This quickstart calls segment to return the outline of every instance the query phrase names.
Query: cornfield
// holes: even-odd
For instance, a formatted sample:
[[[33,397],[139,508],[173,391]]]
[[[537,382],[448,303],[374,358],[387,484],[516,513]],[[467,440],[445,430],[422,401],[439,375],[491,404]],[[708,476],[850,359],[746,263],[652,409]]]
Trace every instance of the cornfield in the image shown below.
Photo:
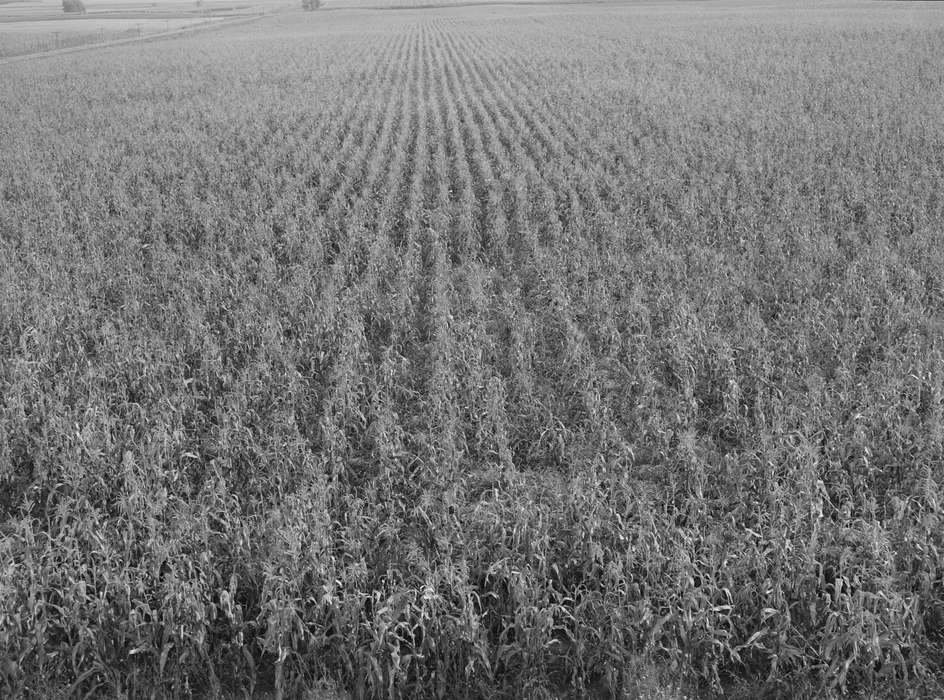
[[[354,698],[760,697],[941,694],[944,630],[944,14],[933,5],[842,3],[828,5],[692,4],[458,7],[418,11],[289,13],[208,34],[37,60],[0,68],[0,693],[5,697],[305,697],[331,686]]]

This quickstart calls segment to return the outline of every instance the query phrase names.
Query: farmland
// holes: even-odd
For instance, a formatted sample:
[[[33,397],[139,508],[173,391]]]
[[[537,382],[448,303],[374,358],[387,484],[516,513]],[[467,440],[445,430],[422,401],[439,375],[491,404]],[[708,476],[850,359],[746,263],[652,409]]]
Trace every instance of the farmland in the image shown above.
[[[174,31],[215,22],[219,18],[161,20],[147,19],[108,19],[100,20],[82,19],[0,22],[0,59],[116,41],[129,40],[164,32]]]
[[[62,0],[8,0],[0,3],[0,61],[13,57],[117,41],[128,42],[135,39],[184,30],[204,29],[227,18],[244,21],[256,15],[277,9],[279,0],[257,0],[237,2],[222,0],[196,0],[189,2],[182,0],[93,0],[85,4],[86,14],[64,14]]]
[[[0,66],[0,593],[0,697],[298,697],[329,685],[354,697],[782,697],[857,694],[941,696],[944,637],[944,9],[931,3],[841,2],[798,6],[708,2],[292,12],[199,35]]]

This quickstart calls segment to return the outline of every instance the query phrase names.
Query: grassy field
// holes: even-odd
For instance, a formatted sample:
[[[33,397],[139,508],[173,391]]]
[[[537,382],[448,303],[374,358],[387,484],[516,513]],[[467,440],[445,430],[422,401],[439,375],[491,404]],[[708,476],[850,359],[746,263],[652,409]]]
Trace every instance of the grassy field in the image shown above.
[[[190,27],[209,25],[221,19],[217,17],[154,19],[78,19],[4,22],[0,20],[0,59],[85,46],[120,40],[134,39]]]
[[[295,4],[278,0],[199,0],[106,0],[91,0],[85,3],[87,14],[64,14],[62,0],[14,0],[4,3],[0,0],[0,59],[132,39],[210,25],[223,19],[252,16],[288,7],[295,8]]]
[[[7,697],[297,697],[330,685],[358,698],[710,697],[943,696],[944,670],[944,9],[932,3],[841,2],[799,6],[705,2],[585,6],[490,6],[417,11],[293,13],[214,33],[9,65],[0,72],[0,587],[0,695]]]

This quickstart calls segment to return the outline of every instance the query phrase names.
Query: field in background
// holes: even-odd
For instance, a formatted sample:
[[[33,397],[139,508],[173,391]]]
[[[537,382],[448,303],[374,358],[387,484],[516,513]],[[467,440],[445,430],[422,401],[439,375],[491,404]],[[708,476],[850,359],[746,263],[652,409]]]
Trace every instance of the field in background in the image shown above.
[[[0,599],[0,696],[178,696],[274,692],[289,697],[334,683],[356,697],[540,697],[823,696],[840,692],[940,696],[944,647],[944,112],[944,11],[932,4],[850,2],[799,7],[702,2],[689,4],[453,8],[423,11],[294,13],[219,32],[7,65],[0,81]]]
[[[31,19],[52,17],[66,20],[79,21],[86,19],[94,19],[116,13],[148,15],[158,16],[176,13],[204,12],[210,14],[222,11],[231,11],[253,7],[271,9],[289,6],[296,7],[295,3],[279,0],[187,0],[82,0],[87,10],[86,15],[70,15],[63,12],[61,0],[9,0],[0,5],[0,22],[16,19],[27,18]]]
[[[228,18],[247,17],[295,5],[281,0],[205,0],[185,2],[177,0],[91,0],[85,3],[87,14],[67,14],[63,12],[61,0],[13,0],[0,4],[0,59],[119,40],[151,36],[193,27],[212,24]]]
[[[10,57],[102,43],[117,40],[138,38],[198,26],[208,26],[223,19],[223,17],[208,17],[153,19],[136,17],[128,19],[107,18],[103,19],[87,18],[79,20],[68,19],[55,21],[43,20],[22,21],[5,23],[0,20],[0,58]]]

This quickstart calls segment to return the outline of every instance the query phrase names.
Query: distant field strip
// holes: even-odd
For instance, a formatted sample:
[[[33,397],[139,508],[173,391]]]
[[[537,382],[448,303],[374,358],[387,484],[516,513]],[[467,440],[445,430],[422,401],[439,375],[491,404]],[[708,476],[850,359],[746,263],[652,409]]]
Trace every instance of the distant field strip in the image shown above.
[[[242,17],[203,17],[164,19],[85,19],[0,22],[0,62],[14,63],[53,53],[72,53],[97,47],[120,45],[142,41],[151,41],[171,36],[218,28],[224,24],[229,25],[254,21],[258,16]]]

